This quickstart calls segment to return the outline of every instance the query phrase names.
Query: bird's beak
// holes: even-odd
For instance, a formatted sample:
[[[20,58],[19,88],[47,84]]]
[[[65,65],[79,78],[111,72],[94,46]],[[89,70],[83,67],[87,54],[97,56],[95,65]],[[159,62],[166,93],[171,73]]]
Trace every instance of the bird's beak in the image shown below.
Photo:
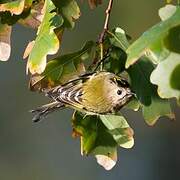
[[[137,99],[137,95],[133,92],[129,93],[131,94],[131,96]]]
[[[127,95],[130,95],[135,97],[136,99],[137,97],[136,93],[135,93],[130,90],[128,92],[127,90]]]
[[[135,98],[136,97],[138,96],[133,92],[131,92],[131,96],[132,94]]]
[[[129,89],[127,91],[127,95],[129,95],[133,96],[137,98],[137,95]]]

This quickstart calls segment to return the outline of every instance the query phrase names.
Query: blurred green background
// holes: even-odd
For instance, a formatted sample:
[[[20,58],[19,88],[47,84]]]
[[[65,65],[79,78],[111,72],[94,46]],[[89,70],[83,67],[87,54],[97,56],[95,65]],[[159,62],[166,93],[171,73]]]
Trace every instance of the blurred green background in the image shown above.
[[[90,180],[94,179],[101,180],[117,179],[126,180],[159,180],[180,179],[180,175],[179,171],[180,165],[180,110],[174,105],[176,116],[176,121],[172,122],[166,118],[161,118],[153,128],[145,124],[140,113],[135,113],[131,111],[123,110],[124,115],[127,117],[129,123],[135,132],[135,145],[131,150],[119,149],[119,159],[117,165],[110,171],[106,171],[96,163],[95,158],[91,157],[82,157],[80,154],[80,146],[79,139],[73,139],[71,136],[71,110],[62,110],[51,115],[45,120],[36,124],[31,123],[32,114],[27,111],[47,102],[47,98],[37,93],[30,92],[28,89],[28,77],[25,75],[26,61],[22,59],[23,52],[28,42],[34,38],[35,34],[33,30],[16,25],[13,29],[12,38],[12,53],[9,62],[0,62],[0,145],[0,180]],[[141,33],[154,24],[159,21],[157,10],[165,4],[165,0],[150,0],[138,0],[134,1],[130,0],[114,0],[114,5],[110,25],[111,27],[120,26],[135,40]],[[89,9],[87,3],[79,3],[81,7],[82,15],[74,30],[66,32],[63,38],[62,53],[65,53],[80,49],[86,40],[96,40],[98,35],[102,29],[104,17],[104,11],[108,1],[104,1],[104,5],[94,10]]]

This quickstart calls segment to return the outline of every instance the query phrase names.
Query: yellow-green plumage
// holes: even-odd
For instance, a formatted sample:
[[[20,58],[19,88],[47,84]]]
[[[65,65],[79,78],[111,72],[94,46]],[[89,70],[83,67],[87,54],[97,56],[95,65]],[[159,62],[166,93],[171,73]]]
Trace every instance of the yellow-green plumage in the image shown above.
[[[99,113],[108,112],[110,111],[113,102],[111,100],[110,101],[108,96],[107,96],[112,89],[111,85],[110,87],[110,83],[108,80],[109,76],[106,76],[107,72],[104,72],[100,74],[92,77],[87,81],[84,83],[83,88],[84,93],[82,96],[82,102],[88,111],[99,112]]]

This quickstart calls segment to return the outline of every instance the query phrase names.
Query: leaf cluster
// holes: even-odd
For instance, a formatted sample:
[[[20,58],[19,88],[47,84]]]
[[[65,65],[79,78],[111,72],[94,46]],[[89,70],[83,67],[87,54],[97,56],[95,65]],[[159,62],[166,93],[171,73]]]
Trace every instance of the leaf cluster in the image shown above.
[[[75,0],[19,0],[11,1],[5,0],[0,3],[0,60],[4,61],[8,60],[11,52],[10,38],[13,24],[17,23],[37,29],[36,38],[28,44],[23,56],[27,59],[27,72],[29,71],[31,75],[29,86],[32,91],[42,92],[63,83],[75,78],[84,73],[95,71],[99,71],[102,66],[104,70],[123,76],[128,80],[137,97],[123,108],[129,108],[135,111],[141,111],[145,121],[149,125],[154,125],[160,117],[166,116],[174,120],[174,114],[169,103],[170,98],[176,98],[179,105],[180,103],[180,83],[179,79],[180,75],[180,6],[167,5],[159,10],[161,21],[145,32],[135,41],[131,43],[131,38],[119,27],[106,31],[102,46],[95,42],[91,41],[87,41],[83,47],[78,51],[63,55],[56,55],[56,57],[47,59],[47,55],[53,55],[59,52],[61,46],[63,34],[65,30],[74,28],[75,22],[80,16],[80,8]],[[89,115],[75,111],[72,118],[73,136],[81,138],[81,153],[86,155],[90,154],[95,155],[98,163],[108,170],[112,168],[116,163],[117,159],[117,147],[130,148],[134,145],[133,131],[122,114],[110,115]],[[88,0],[90,7],[93,8],[102,3],[102,0]]]

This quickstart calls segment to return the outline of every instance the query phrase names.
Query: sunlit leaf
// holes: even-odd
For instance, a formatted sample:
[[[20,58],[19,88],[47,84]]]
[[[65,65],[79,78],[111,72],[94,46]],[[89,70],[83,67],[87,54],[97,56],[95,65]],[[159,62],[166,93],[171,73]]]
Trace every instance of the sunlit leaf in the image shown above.
[[[1,23],[4,24],[12,25],[16,23],[18,21],[25,18],[29,15],[31,6],[32,6],[33,0],[16,0],[14,1],[7,1],[2,4],[0,4],[0,11]]]
[[[162,21],[166,20],[172,16],[176,11],[176,6],[169,4],[167,5],[166,6],[159,9],[159,15]]]
[[[107,71],[114,72],[112,73],[118,74],[122,73],[125,69],[125,64],[127,57],[125,50],[128,48],[129,44],[129,43],[124,30],[119,27],[117,27],[110,32],[110,31],[106,32],[109,34],[106,37],[105,41],[108,41],[108,46],[110,49],[109,54],[109,58],[107,62],[105,67]]]
[[[92,146],[96,144],[97,146],[97,142],[99,143],[103,143],[103,137],[104,135],[108,140],[108,136],[111,140],[113,139],[120,146],[124,148],[131,148],[134,144],[133,134],[134,134],[132,129],[129,126],[127,122],[123,116],[115,115],[108,115],[92,116],[83,116],[85,117],[79,116],[77,112],[74,117],[76,117],[76,121],[73,121],[74,127],[78,133],[82,135],[84,145],[83,148],[83,152],[88,153],[95,147]],[[96,148],[97,149],[92,151],[94,152],[98,152],[98,154],[108,155],[107,153],[103,151],[107,149],[105,147],[101,149],[100,147]],[[108,149],[111,147],[111,142],[108,142],[106,139],[103,146],[107,145]],[[100,126],[101,122],[102,121],[104,125]],[[99,139],[98,141],[98,137],[102,139],[101,140]],[[85,126],[88,129],[84,129]],[[115,145],[116,144],[112,145],[115,146]],[[102,152],[99,151],[102,150]]]
[[[180,55],[175,53],[171,53],[163,62],[159,63],[155,70],[152,72],[151,77],[151,82],[154,84],[158,85],[158,91],[159,95],[163,98],[169,98],[176,97],[178,101],[180,98],[180,79],[179,81],[180,73]]]
[[[56,85],[65,83],[66,82],[71,79],[76,77],[81,74],[85,71],[84,66],[82,63],[82,61],[86,60],[88,58],[94,44],[92,41],[90,41],[86,43],[82,49],[76,52],[64,55],[61,56],[48,62],[45,71],[40,75],[35,75],[31,78],[30,85],[30,89],[33,90],[40,90],[44,88],[50,88]]]
[[[133,91],[135,92],[139,101],[141,102],[142,106],[142,112],[145,120],[149,125],[153,125],[158,119],[158,118],[162,116],[166,116],[172,119],[174,118],[174,114],[172,113],[170,105],[168,101],[160,98],[157,93],[157,89],[156,86],[152,85],[150,82],[150,75],[154,68],[151,62],[144,58],[144,59],[139,60],[138,62],[128,69],[128,72],[131,78],[131,83]],[[157,78],[160,79],[161,75]]]
[[[54,31],[54,30],[59,27],[63,24],[63,20],[59,15],[58,18],[59,21],[54,22],[53,19],[56,15],[56,13],[51,11],[55,9],[55,7],[51,0],[46,0],[44,5],[43,10],[44,14],[42,22],[39,28],[38,29],[37,36],[33,47],[28,59],[27,67],[32,74],[39,73],[37,74],[41,74],[45,69],[46,65],[46,56],[49,55],[54,54],[58,51],[60,43]]]
[[[11,43],[10,45],[11,31],[12,27],[5,24],[1,24],[0,22],[0,60],[3,61],[7,61],[9,59],[11,51]]]
[[[73,128],[81,137],[81,145],[82,151],[81,149],[82,154],[92,154],[96,156],[97,162],[107,170],[109,170],[113,168],[116,163],[117,159],[117,145],[121,145],[119,146],[126,148],[130,148],[133,146],[134,142],[133,135],[133,131],[129,126],[127,122],[124,118],[124,117],[117,115],[99,115],[101,116],[94,115],[92,116],[88,115],[84,115],[76,111],[73,117]]]
[[[173,120],[175,119],[175,116],[171,109],[169,100],[162,99],[157,96],[153,97],[152,96],[151,103],[149,106],[143,106],[142,109],[143,116],[148,125],[150,125],[151,126],[155,124],[159,118],[164,116],[168,117]]]
[[[128,49],[129,43],[127,37],[124,30],[119,27],[116,28],[111,32],[108,33],[110,37],[110,40],[112,45],[120,48],[125,51],[126,51],[127,47]]]
[[[111,147],[112,149],[117,146],[117,144],[110,133],[109,133],[107,128],[105,126],[100,120],[98,116],[95,116],[85,115],[78,112],[75,112],[73,116],[73,129],[82,136],[82,142],[81,140],[82,146],[82,154],[88,154],[92,152],[92,151],[96,154],[95,152],[98,152],[98,154],[109,155],[105,153],[109,153],[106,151],[111,151]],[[102,152],[100,146],[102,146]]]
[[[178,5],[176,8],[176,12],[170,17],[154,26],[147,31],[137,40],[127,49],[128,58],[126,62],[126,68],[127,68],[134,63],[143,55],[146,53],[146,55],[149,55],[150,54],[154,62],[158,63],[159,62],[168,56],[169,54],[164,46],[164,42],[163,42],[165,38],[168,34],[170,29],[179,25],[180,25],[180,8]]]
[[[17,1],[13,1],[2,4],[0,4],[0,11],[2,12],[6,11],[10,11],[11,14],[19,15],[20,14],[23,12],[25,3],[25,0],[15,0]]]
[[[100,118],[104,125],[108,128],[110,133],[113,137],[115,141],[116,141],[118,145],[124,148],[132,148],[134,144],[133,134],[134,134],[132,129],[129,126],[127,122],[123,116],[117,115],[101,115]]]

